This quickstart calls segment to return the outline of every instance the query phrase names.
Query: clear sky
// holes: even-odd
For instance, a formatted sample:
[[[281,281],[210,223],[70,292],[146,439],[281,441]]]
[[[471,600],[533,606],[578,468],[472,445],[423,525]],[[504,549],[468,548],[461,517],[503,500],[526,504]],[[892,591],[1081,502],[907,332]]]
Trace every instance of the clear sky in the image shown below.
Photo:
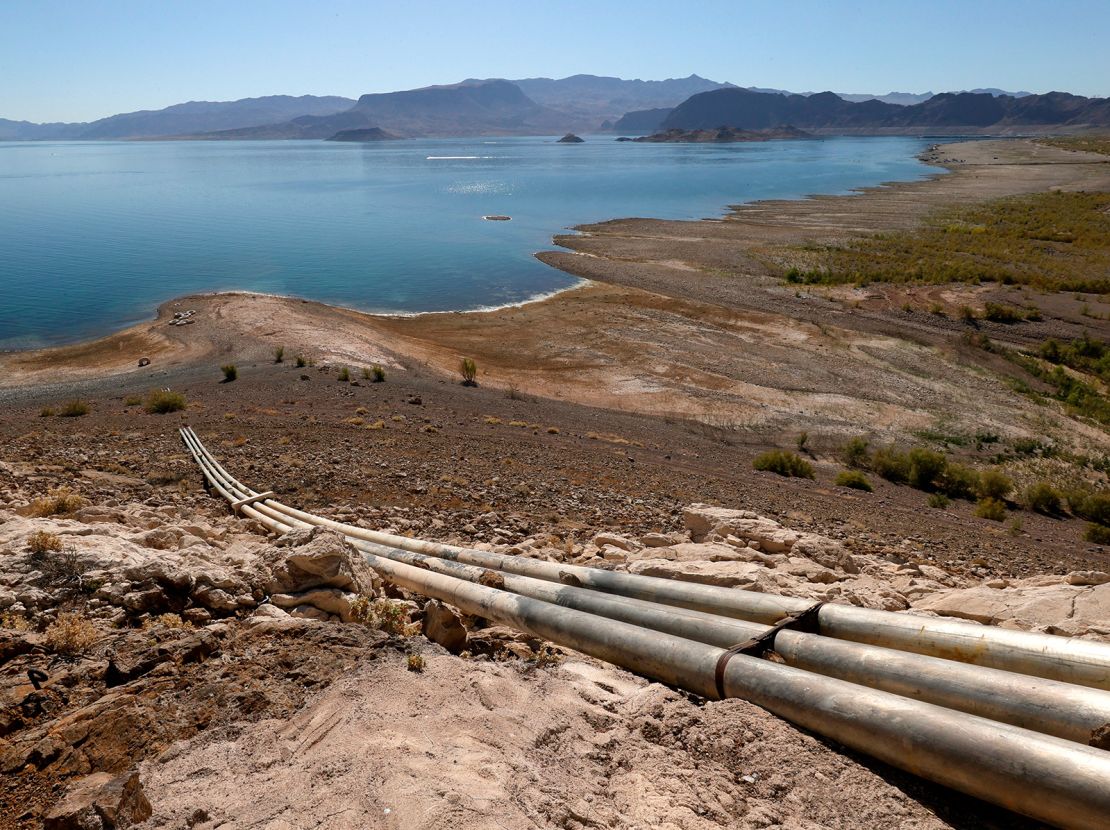
[[[649,79],[699,75],[744,86],[839,92],[940,91],[988,86],[1037,92],[1061,90],[1092,96],[1110,96],[1110,0],[695,0],[683,3],[672,0],[469,0],[462,2],[347,0],[0,0],[0,117],[37,121],[93,119],[118,112],[157,108],[188,100],[225,100],[271,94],[336,94],[348,96],[459,81],[467,77],[556,77],[585,73]]]

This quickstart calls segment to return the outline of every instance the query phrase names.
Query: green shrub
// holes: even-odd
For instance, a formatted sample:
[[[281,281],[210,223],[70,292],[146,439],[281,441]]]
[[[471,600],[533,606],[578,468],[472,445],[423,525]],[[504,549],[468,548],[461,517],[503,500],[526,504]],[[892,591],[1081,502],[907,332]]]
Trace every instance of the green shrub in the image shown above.
[[[979,484],[977,491],[980,498],[1004,501],[1009,493],[1013,490],[1013,483],[1011,479],[996,469],[990,469],[979,473]]]
[[[813,466],[795,453],[782,450],[772,450],[759,455],[753,462],[753,466],[756,470],[773,472],[781,476],[809,478],[814,479]]]
[[[1090,523],[1085,531],[1084,538],[1089,542],[1100,545],[1110,545],[1110,527],[1095,523]]]
[[[799,453],[807,451],[808,436],[808,432],[804,431],[798,435],[796,442],[796,447]]]
[[[998,499],[990,498],[983,498],[978,503],[976,507],[975,514],[977,517],[1000,522],[1004,520],[1006,515],[1006,508],[1004,503]]]
[[[908,480],[910,469],[910,463],[906,454],[900,453],[892,447],[878,448],[871,456],[870,467],[878,476],[895,483],[904,483]]]
[[[984,318],[990,321],[1008,324],[1016,323],[1025,319],[1025,314],[1020,310],[1013,307],[987,302],[984,308]]]
[[[1110,493],[1101,492],[1097,493],[1069,494],[1068,500],[1071,511],[1077,516],[1102,525],[1110,526]]]
[[[1039,481],[1026,489],[1024,496],[1024,504],[1031,510],[1048,515],[1054,515],[1059,513],[1061,508],[1061,493],[1045,481]]]
[[[79,417],[88,414],[90,408],[87,402],[80,400],[72,400],[63,405],[58,413],[62,417]]]
[[[55,414],[55,410],[50,407],[45,407],[40,410],[39,417],[53,417]]]
[[[462,385],[467,386],[476,386],[477,367],[475,361],[470,358],[462,358],[460,362],[459,370],[462,377]]]
[[[141,396],[135,395],[128,395],[124,400],[124,405],[128,407],[140,405],[142,402]]]
[[[282,363],[284,359],[284,346],[277,346],[273,351],[274,358],[274,362],[278,364]]]
[[[227,364],[220,367],[224,375],[224,382],[234,382],[237,378],[237,367],[233,364]]]
[[[867,492],[873,492],[873,487],[865,474],[858,470],[846,470],[839,473],[835,481],[835,485]]]
[[[304,368],[307,364],[306,358],[303,355],[299,354],[295,358],[295,364],[297,368]]]
[[[153,414],[164,414],[187,409],[187,403],[184,394],[167,390],[154,390],[149,393],[144,407],[147,412]]]
[[[978,471],[965,465],[949,462],[946,466],[940,487],[941,491],[948,497],[969,500],[974,500],[979,489],[980,475]]]
[[[341,382],[350,382],[350,373],[348,367],[342,367],[338,373],[338,380]]]
[[[842,455],[844,463],[848,466],[854,468],[864,468],[868,466],[869,446],[869,442],[865,438],[857,436],[849,440],[842,450]]]
[[[942,510],[948,507],[950,503],[950,499],[942,493],[934,493],[929,495],[927,502],[929,507]]]
[[[907,480],[909,484],[917,489],[932,490],[945,470],[947,462],[943,454],[921,447],[914,447],[908,454],[908,469]]]
[[[374,364],[371,368],[371,381],[375,383],[380,383],[386,380],[385,370],[380,364]]]

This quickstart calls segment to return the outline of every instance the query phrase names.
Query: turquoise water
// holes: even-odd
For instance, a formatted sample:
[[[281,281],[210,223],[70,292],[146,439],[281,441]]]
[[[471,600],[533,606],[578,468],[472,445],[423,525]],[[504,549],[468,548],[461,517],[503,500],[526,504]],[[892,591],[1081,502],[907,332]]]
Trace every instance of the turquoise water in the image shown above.
[[[184,293],[238,289],[300,296],[385,313],[483,308],[517,302],[570,286],[575,280],[535,260],[532,253],[550,247],[550,237],[571,225],[618,217],[698,218],[720,216],[728,204],[767,198],[789,198],[921,177],[930,171],[914,158],[927,142],[910,138],[854,138],[716,146],[619,143],[599,136],[579,145],[561,145],[544,138],[491,138],[401,141],[367,145],[320,142],[186,142],[0,143],[0,348],[25,348],[80,340],[150,318],[158,303]],[[486,214],[510,214],[512,222],[483,222]]]

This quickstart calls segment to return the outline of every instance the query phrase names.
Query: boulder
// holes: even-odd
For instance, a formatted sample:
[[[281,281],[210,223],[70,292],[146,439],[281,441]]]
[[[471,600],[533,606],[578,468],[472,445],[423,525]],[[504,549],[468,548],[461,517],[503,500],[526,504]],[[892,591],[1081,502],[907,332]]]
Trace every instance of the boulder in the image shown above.
[[[764,567],[753,563],[737,561],[723,561],[715,562],[703,561],[679,562],[660,559],[650,559],[633,563],[629,568],[630,573],[726,587],[746,587],[757,583],[765,571]]]
[[[633,551],[637,549],[637,544],[628,538],[612,533],[600,533],[595,536],[592,543],[600,549],[608,545],[626,551]]]
[[[152,816],[152,807],[145,795],[137,771],[132,771],[118,776],[103,772],[94,773],[80,780],[68,790],[63,797],[44,817],[43,830],[109,830],[126,828],[141,823]]]
[[[681,543],[675,545],[646,549],[629,557],[630,560],[654,560],[658,559],[681,562],[706,561],[714,562],[723,561],[753,561],[757,552],[744,549],[738,549],[728,544],[714,543]]]
[[[683,520],[694,541],[701,541],[713,531],[739,519],[755,519],[760,517],[749,511],[735,510],[696,503],[688,506],[683,510]],[[723,537],[727,533],[718,533]]]
[[[1083,586],[1095,586],[1104,584],[1110,582],[1110,574],[1100,571],[1078,571],[1067,574],[1066,581],[1069,585]]]
[[[351,621],[352,604],[357,598],[356,594],[345,592],[337,588],[324,587],[311,589],[304,591],[272,594],[270,598],[273,605],[285,610],[308,606],[312,606],[328,614],[337,616],[344,622]]]
[[[262,553],[260,559],[267,573],[266,590],[270,593],[293,593],[319,587],[335,588],[352,593],[369,592],[373,590],[375,577],[360,555],[336,532],[317,527],[306,529],[296,529],[279,538],[271,547]]]
[[[424,636],[442,646],[454,654],[459,654],[466,648],[467,640],[467,631],[462,622],[461,616],[452,608],[436,600],[431,600],[424,606],[424,617],[422,623],[422,629]]]
[[[849,574],[855,574],[860,572],[860,568],[851,555],[840,542],[817,534],[805,533],[792,545],[790,552],[792,556],[803,557],[829,569],[838,569]]]

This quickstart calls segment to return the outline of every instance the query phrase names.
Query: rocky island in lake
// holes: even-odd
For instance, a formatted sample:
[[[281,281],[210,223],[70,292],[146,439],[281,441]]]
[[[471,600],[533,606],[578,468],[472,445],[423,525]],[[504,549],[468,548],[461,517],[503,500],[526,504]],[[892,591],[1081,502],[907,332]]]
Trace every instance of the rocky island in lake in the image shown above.
[[[783,126],[771,129],[747,130],[730,127],[722,127],[715,129],[697,129],[687,130],[675,128],[645,136],[634,138],[618,138],[622,140],[646,143],[720,143],[757,142],[773,140],[814,139],[815,135],[791,126]]]

